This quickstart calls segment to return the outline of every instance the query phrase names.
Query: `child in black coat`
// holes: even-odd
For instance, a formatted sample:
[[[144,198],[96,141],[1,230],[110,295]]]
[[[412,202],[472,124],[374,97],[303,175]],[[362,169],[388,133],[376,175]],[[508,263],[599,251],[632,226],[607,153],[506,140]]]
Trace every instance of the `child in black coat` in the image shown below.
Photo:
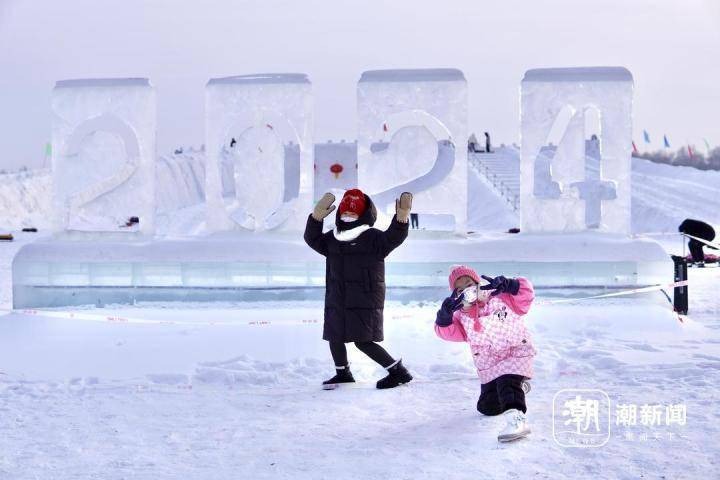
[[[323,234],[323,219],[333,211],[335,198],[331,193],[326,193],[317,204],[312,214],[308,217],[304,238],[308,245],[326,258],[326,285],[323,338],[329,342],[332,356],[335,363],[336,375],[323,383],[328,388],[355,381],[349,368],[345,343],[354,342],[358,348],[388,371],[388,375],[377,382],[377,388],[391,388],[411,381],[412,377],[402,363],[401,359],[395,360],[385,349],[375,342],[383,341],[383,314],[385,294],[384,258],[406,239],[408,234],[408,220],[413,196],[406,192],[396,202],[396,212],[387,231],[372,228],[378,215],[371,198],[356,188],[345,192],[336,214],[336,228]]]

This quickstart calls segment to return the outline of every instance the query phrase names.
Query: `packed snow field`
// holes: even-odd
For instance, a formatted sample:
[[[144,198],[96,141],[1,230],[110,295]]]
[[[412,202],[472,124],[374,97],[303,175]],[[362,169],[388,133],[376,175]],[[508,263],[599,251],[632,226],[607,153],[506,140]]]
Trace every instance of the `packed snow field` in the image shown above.
[[[103,313],[147,319],[147,324],[78,321],[14,314],[0,318],[0,479],[53,478],[154,479],[167,478],[529,478],[705,478],[717,471],[720,393],[720,302],[716,296],[720,268],[691,269],[690,317],[681,325],[660,293],[551,305],[539,301],[526,319],[539,351],[528,404],[532,436],[513,444],[499,444],[495,437],[504,420],[480,415],[474,408],[480,388],[466,345],[444,342],[435,336],[432,326],[440,298],[427,298],[427,302],[387,305],[385,347],[402,357],[417,379],[412,384],[384,392],[370,388],[382,372],[351,348],[352,369],[365,388],[321,391],[318,383],[332,374],[332,362],[320,337],[322,305],[314,302],[284,303],[125,306],[102,309]],[[612,416],[609,442],[600,448],[566,448],[553,441],[553,397],[561,389],[601,389],[610,397]],[[617,404],[686,405],[687,425],[615,426],[614,408]],[[19,233],[17,242],[1,245],[2,305],[9,307],[10,263],[15,250],[33,236]],[[299,325],[248,326],[247,320],[307,320]],[[682,249],[677,235],[661,238],[670,252]],[[561,292],[540,292],[540,301]]]

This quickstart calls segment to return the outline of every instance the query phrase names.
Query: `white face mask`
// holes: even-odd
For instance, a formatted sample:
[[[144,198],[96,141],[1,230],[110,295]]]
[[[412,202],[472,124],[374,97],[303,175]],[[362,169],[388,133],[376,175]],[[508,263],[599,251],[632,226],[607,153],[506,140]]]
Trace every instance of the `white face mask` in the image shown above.
[[[353,222],[357,220],[357,218],[353,216],[349,215],[341,215],[340,220],[344,222]]]
[[[489,298],[491,291],[489,290],[480,290],[477,285],[472,285],[463,290],[463,304],[468,307],[478,301],[485,302]]]
[[[477,292],[478,292],[477,287],[478,286],[472,285],[464,289],[462,293],[463,297],[463,303],[466,305],[470,305],[476,302],[478,297]]]

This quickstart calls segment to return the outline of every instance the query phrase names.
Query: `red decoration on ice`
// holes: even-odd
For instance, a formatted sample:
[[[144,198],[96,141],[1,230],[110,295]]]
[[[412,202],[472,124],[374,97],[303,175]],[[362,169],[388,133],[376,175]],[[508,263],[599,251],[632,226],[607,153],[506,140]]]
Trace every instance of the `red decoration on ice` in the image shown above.
[[[343,170],[343,166],[340,164],[336,163],[330,166],[330,170],[334,175],[336,179],[338,178],[340,174]]]

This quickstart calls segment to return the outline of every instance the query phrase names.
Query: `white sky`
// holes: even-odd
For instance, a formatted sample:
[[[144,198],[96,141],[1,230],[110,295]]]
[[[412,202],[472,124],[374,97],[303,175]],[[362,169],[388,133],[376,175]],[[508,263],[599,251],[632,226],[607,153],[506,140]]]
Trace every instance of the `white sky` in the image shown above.
[[[158,153],[164,154],[181,145],[201,145],[204,137],[204,85],[209,77],[265,72],[302,72],[310,75],[315,93],[315,141],[356,138],[356,83],[363,70],[385,68],[454,67],[464,70],[470,89],[470,131],[490,130],[495,143],[518,141],[519,82],[528,68],[594,65],[622,65],[630,69],[635,79],[635,142],[642,146],[642,129],[648,129],[657,148],[666,132],[675,148],[688,141],[701,147],[705,137],[715,146],[720,142],[720,0],[526,0],[459,1],[391,0],[217,0],[191,1],[151,0],[0,0],[0,169],[39,165],[50,134],[49,97],[55,80],[68,78],[148,76],[158,90]]]

